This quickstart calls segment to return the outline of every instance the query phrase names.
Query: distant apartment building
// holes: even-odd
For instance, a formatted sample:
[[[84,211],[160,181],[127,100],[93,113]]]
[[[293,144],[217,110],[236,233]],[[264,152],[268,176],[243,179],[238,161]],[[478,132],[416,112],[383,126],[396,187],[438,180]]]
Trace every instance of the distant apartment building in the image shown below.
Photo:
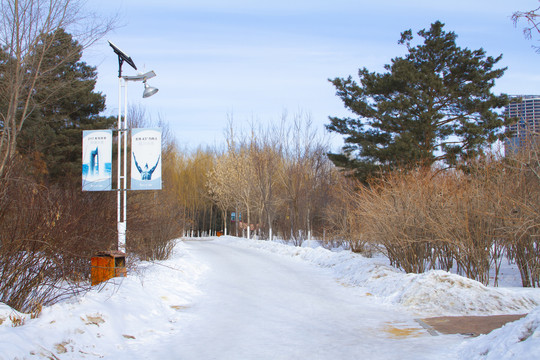
[[[505,115],[518,119],[516,122],[508,127],[509,135],[505,142],[505,152],[513,152],[530,143],[531,139],[539,135],[540,133],[540,95],[519,95],[517,96],[512,96],[511,102],[505,110]]]

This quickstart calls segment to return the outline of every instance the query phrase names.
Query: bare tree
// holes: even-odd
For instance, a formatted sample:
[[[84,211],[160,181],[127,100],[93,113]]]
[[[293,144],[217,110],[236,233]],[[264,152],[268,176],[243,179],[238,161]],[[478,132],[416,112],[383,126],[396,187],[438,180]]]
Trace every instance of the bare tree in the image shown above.
[[[247,222],[247,237],[250,238],[250,228],[252,217],[252,211],[256,208],[255,201],[255,193],[252,178],[252,169],[249,154],[245,148],[241,147],[237,149],[230,148],[225,154],[217,158],[216,163],[209,176],[207,183],[208,188],[214,199],[218,198],[222,206],[230,205],[239,206],[241,210],[245,211],[245,219]],[[240,222],[240,217],[236,220]]]
[[[512,151],[507,151],[504,172],[508,178],[505,184],[505,201],[504,234],[507,241],[507,250],[510,259],[516,262],[520,271],[523,286],[529,286],[540,287],[540,254],[538,250],[540,246],[540,134],[532,128],[528,128],[520,140],[520,146]]]
[[[513,13],[511,17],[513,22],[516,27],[520,20],[525,20],[527,24],[523,29],[524,36],[528,39],[532,39],[534,32],[540,33],[540,14],[537,13],[540,11],[540,6],[534,9],[526,11],[517,11]],[[539,52],[540,52],[540,47],[536,46],[532,46]]]
[[[284,195],[290,228],[290,236],[299,246],[305,238],[310,239],[314,220],[318,218],[324,218],[319,213],[325,206],[327,192],[332,178],[331,174],[335,168],[327,158],[328,146],[325,139],[318,136],[312,125],[309,114],[295,114],[293,123],[288,129],[284,146],[284,163],[281,174],[281,179],[284,189]]]
[[[228,175],[228,159],[224,153],[216,158],[216,161],[212,169],[210,170],[206,185],[211,198],[222,212],[224,216],[224,228],[225,236],[227,233],[227,210],[234,208],[235,203],[234,194],[234,185]]]
[[[184,200],[180,195],[179,188],[187,177],[183,177],[178,173],[183,170],[182,161],[169,126],[161,117],[154,119],[148,115],[144,107],[138,106],[132,106],[128,111],[129,128],[144,127],[156,127],[161,129],[162,137],[162,169],[163,189],[158,191],[138,191],[131,193],[128,199],[128,220],[131,224],[129,228],[128,250],[143,259],[159,260],[168,258],[174,246],[174,239],[180,236],[185,226],[185,219],[182,215],[186,208]],[[191,176],[194,177],[200,174],[194,166],[191,166]],[[128,166],[128,178],[130,171]]]
[[[256,127],[252,122],[250,134],[240,132],[237,136],[231,122],[227,133],[227,150],[217,158],[214,168],[211,172],[207,185],[215,203],[222,208],[228,207],[232,211],[242,211],[244,220],[242,224],[249,237],[252,228],[258,231],[258,235],[272,239],[275,234],[292,240],[299,246],[305,238],[310,238],[312,231],[315,227],[320,231],[326,219],[324,213],[329,201],[332,185],[336,179],[336,169],[326,156],[327,150],[324,139],[319,137],[311,126],[310,118],[304,114],[296,115],[292,124],[284,113],[280,126]]]
[[[55,36],[61,29],[70,32],[83,48],[86,48],[105,35],[112,27],[113,22],[111,18],[104,20],[83,11],[83,1],[79,0],[1,0],[0,5],[2,16],[0,23],[0,45],[2,53],[0,64],[2,73],[0,88],[0,101],[2,105],[0,109],[0,175],[2,174],[8,161],[14,156],[16,149],[16,141],[24,123],[38,105],[33,95],[37,84],[56,68],[69,60],[69,56],[54,63],[45,63],[44,58],[46,53],[56,40]],[[61,96],[61,90],[56,92],[56,96]],[[52,82],[48,86],[54,87],[56,83]]]
[[[257,131],[252,124],[252,134],[248,144],[250,161],[252,168],[252,180],[254,187],[256,200],[259,204],[258,208],[259,212],[259,220],[267,231],[268,239],[272,240],[273,236],[273,228],[279,206],[282,202],[282,198],[279,194],[280,185],[279,180],[279,172],[282,167],[283,161],[282,153],[283,149],[282,140],[283,127],[271,126],[265,129],[260,128]]]
[[[324,244],[330,248],[341,246],[349,247],[351,251],[368,254],[366,245],[368,240],[362,233],[363,218],[356,214],[358,210],[357,202],[356,187],[361,186],[356,179],[348,177],[344,177],[342,173],[338,173],[334,171],[335,182],[324,215],[326,229],[330,235],[324,237]]]

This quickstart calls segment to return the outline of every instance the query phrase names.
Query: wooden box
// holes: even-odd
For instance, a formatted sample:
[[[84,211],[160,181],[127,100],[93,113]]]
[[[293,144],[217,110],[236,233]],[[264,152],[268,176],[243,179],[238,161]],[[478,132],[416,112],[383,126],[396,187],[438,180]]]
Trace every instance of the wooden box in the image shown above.
[[[99,252],[97,255],[91,258],[91,284],[93,286],[108,280],[114,277],[125,277],[127,273],[125,265],[125,254],[119,251]]]

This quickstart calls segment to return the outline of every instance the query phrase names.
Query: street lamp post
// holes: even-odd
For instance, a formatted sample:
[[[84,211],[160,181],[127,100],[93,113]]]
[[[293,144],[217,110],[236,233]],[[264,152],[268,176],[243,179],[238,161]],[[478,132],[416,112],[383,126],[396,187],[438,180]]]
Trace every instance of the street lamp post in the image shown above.
[[[158,89],[148,85],[147,80],[156,76],[153,70],[146,73],[133,76],[122,76],[122,66],[125,61],[127,63],[136,70],[138,69],[130,57],[111,42],[108,42],[118,56],[119,66],[119,71],[118,75],[119,83],[118,113],[117,128],[118,134],[117,175],[117,220],[118,242],[118,251],[126,252],[126,236],[127,224],[126,220],[127,206],[127,139],[129,131],[127,120],[127,113],[128,109],[127,102],[127,81],[142,81],[144,85],[143,99],[156,94]],[[122,92],[124,95],[124,101],[122,102]],[[122,104],[124,108],[122,117]]]

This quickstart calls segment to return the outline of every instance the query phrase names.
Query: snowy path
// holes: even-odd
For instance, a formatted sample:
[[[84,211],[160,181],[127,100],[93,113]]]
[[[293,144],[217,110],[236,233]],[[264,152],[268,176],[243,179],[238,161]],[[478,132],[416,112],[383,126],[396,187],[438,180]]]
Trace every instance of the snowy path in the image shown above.
[[[82,294],[44,308],[37,318],[17,312],[0,302],[0,360],[27,359],[113,359],[118,360],[151,359],[174,360],[326,359],[330,360],[365,359],[461,359],[466,360],[537,359],[540,346],[540,289],[493,289],[459,276],[438,271],[421,274],[405,274],[380,263],[345,251],[333,252],[320,248],[299,248],[271,242],[222,237],[178,242],[171,258],[164,261],[138,263],[125,278],[115,278]],[[414,321],[415,313],[448,315],[524,313],[529,316],[475,339],[456,335],[432,336]],[[16,327],[13,319],[21,320]]]
[[[184,310],[182,320],[178,321],[179,332],[154,347],[147,343],[131,349],[142,358],[177,359],[404,359],[452,359],[457,357],[453,351],[464,338],[457,336],[431,336],[414,321],[414,316],[402,309],[380,304],[362,288],[342,286],[325,270],[301,261],[214,241],[194,241],[186,243],[190,253],[209,268],[200,284],[203,293],[190,308]]]

